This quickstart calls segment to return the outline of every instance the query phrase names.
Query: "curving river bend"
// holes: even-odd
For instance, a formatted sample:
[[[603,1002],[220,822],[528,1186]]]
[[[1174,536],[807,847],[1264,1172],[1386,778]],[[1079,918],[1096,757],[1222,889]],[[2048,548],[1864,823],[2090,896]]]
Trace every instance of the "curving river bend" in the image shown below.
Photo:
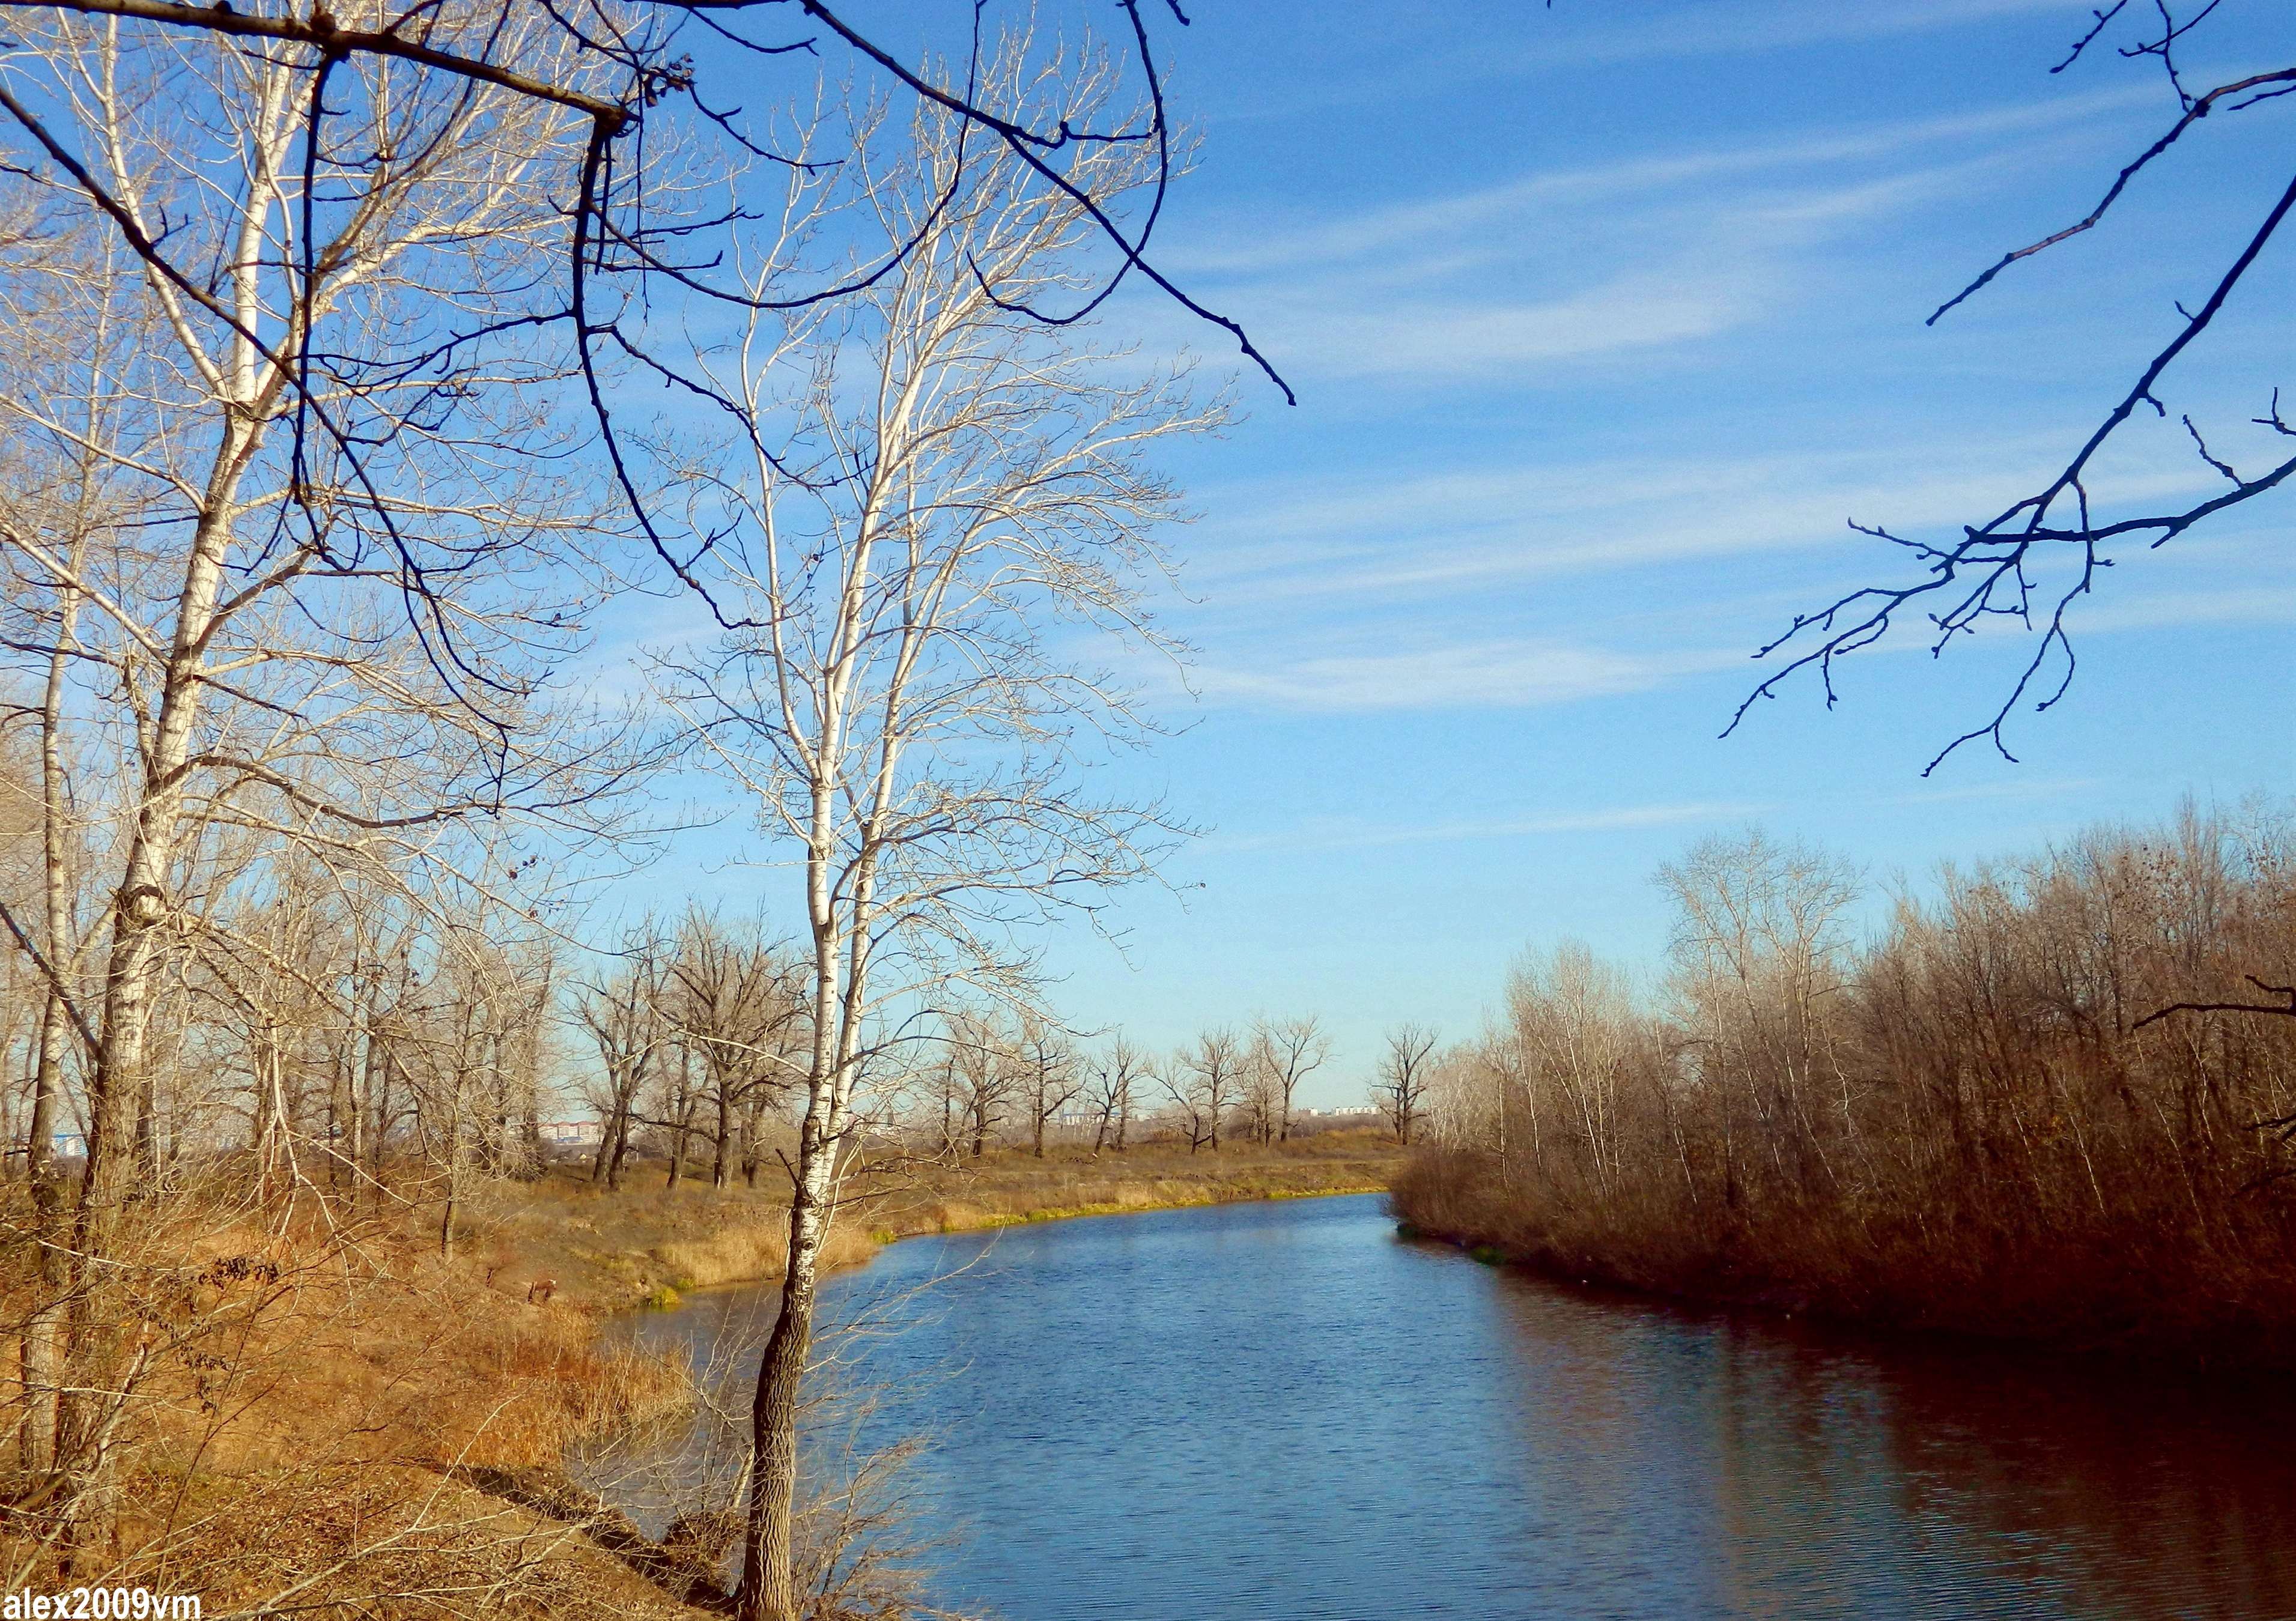
[[[1091,1218],[900,1243],[829,1289],[838,1310],[907,1324],[851,1347],[863,1377],[893,1392],[873,1425],[884,1436],[930,1430],[937,1445],[920,1465],[928,1529],[949,1534],[934,1599],[1018,1621],[1390,1620],[1393,1617],[2250,1617],[2296,1616],[2296,1400],[2277,1388],[2103,1370],[2022,1351],[1834,1331],[1774,1317],[1691,1309],[1559,1286],[1398,1238],[1379,1195]],[[751,1336],[770,1297],[735,1289],[634,1325],[641,1338],[707,1347]]]

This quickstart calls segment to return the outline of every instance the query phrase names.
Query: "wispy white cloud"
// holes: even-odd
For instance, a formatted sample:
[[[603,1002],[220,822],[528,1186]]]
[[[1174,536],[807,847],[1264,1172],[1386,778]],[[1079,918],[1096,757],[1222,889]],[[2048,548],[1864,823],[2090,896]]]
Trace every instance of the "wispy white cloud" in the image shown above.
[[[1601,209],[1610,216],[1633,198],[1647,209],[1669,192],[1710,196],[1719,183],[1848,165],[1869,171],[1875,161],[1937,147],[2075,128],[2103,117],[2157,105],[2156,91],[2122,87],[2020,105],[1699,151],[1648,155],[1615,162],[1541,171],[1449,196],[1370,208],[1337,217],[1324,215],[1287,229],[1261,218],[1163,237],[1162,262],[1185,274],[1246,276],[1409,255],[1482,258],[1474,244],[1495,237],[1519,244],[1522,228],[1568,212]],[[2018,143],[2023,156],[2038,156],[2028,139]]]
[[[2034,777],[2014,776],[1998,782],[1948,788],[1931,788],[1898,794],[1874,796],[1859,802],[1880,806],[1900,806],[1998,800],[2048,799],[2087,792],[2111,785],[2114,779],[2095,775],[2071,777]]]
[[[1341,487],[1269,488],[1215,497],[1221,518],[1191,577],[1221,608],[1241,608],[1266,600],[1465,589],[1564,574],[1850,542],[1849,520],[1914,532],[1991,513],[2024,492],[2042,458],[2062,448],[2061,434],[2031,438],[1767,456],[1620,459],[1461,471]],[[2190,458],[2174,454],[2096,482],[2098,503],[2132,503],[2190,495],[2214,476]]]
[[[1430,641],[1423,624],[1408,645],[1364,645],[1390,622],[1385,614],[1359,621],[1346,608],[1349,596],[1382,595],[1387,608],[1406,585],[1464,604],[1496,583],[1537,572],[1651,561],[1660,546],[1677,556],[1784,543],[1767,523],[1784,508],[1726,509],[1704,529],[1621,535],[1603,548],[1561,549],[1549,555],[1499,555],[1494,547],[1461,560],[1398,558],[1348,569],[1296,567],[1217,595],[1237,612],[1191,684],[1207,706],[1299,713],[1351,714],[1534,708],[1671,687],[1722,671],[1740,671],[1750,684],[1777,665],[1753,660],[1754,628],[1741,644],[1716,644],[1718,626],[1781,628],[1787,612],[1817,607],[1808,588],[1742,590],[1662,611],[1645,605],[1587,619],[1572,637],[1460,634],[1454,642]],[[2296,586],[2270,554],[2226,545],[2168,580],[2114,581],[2127,594],[2076,602],[2069,621],[2076,636],[2188,626],[2296,624]],[[1917,610],[1871,654],[1929,652],[1931,638]],[[2029,641],[2036,632],[2005,619],[1986,628],[1980,642]],[[1317,602],[1332,604],[1324,616],[1302,611]],[[1470,611],[1454,627],[1488,620]],[[1956,491],[1929,494],[1949,503]],[[1236,634],[1238,616],[1254,633]]]
[[[1634,22],[1531,44],[1515,65],[1536,62],[1575,66],[1611,65],[1663,58],[1759,53],[1937,31],[2030,14],[2058,13],[2086,23],[2086,0],[1857,0],[1857,4],[1828,0],[1788,6],[1749,6],[1741,0],[1713,0],[1710,4],[1675,8],[1660,28],[1638,16]]]
[[[2284,625],[2296,621],[2296,589],[2257,581],[2215,590],[2170,592],[2121,598],[2078,613],[2074,620],[2076,631],[2088,634],[2216,624]]]
[[[1847,816],[1864,811],[1985,800],[2045,801],[2094,792],[2112,781],[2100,776],[2021,777],[1975,786],[1924,789],[1898,794],[1863,794],[1819,799],[1710,799],[1654,802],[1564,814],[1378,825],[1345,821],[1311,819],[1278,831],[1241,836],[1214,835],[1195,847],[1209,855],[1235,854],[1267,848],[1321,851],[1473,840],[1502,840],[1700,824],[1740,823],[1807,814],[1820,804],[1828,815]]]
[[[1480,839],[1505,839],[1740,820],[1774,814],[1784,807],[1776,801],[1717,800],[1621,806],[1581,813],[1521,818],[1377,827],[1342,823],[1310,824],[1268,834],[1234,837],[1214,836],[1197,847],[1208,854],[1226,854],[1275,847],[1289,849],[1329,850]]]
[[[1535,175],[1459,197],[1381,209],[1287,233],[1256,222],[1174,259],[1245,319],[1258,344],[1290,374],[1325,386],[1370,379],[1418,391],[1552,386],[1620,356],[1678,356],[1803,301],[1830,245],[1862,223],[1906,214],[1923,203],[1988,190],[1995,175],[2049,161],[2053,142],[2130,100],[2121,92],[1976,117],[1956,118],[1726,152],[1669,156],[1595,169]],[[1877,161],[1901,156],[1919,160],[1876,176]]]
[[[1484,380],[1511,374],[1524,381],[1522,368],[1582,363],[1712,338],[1744,324],[1759,311],[1765,282],[1774,291],[1775,279],[1758,274],[1700,275],[1677,266],[1663,272],[1627,274],[1570,296],[1551,299],[1514,300],[1419,295],[1399,300],[1327,282],[1298,289],[1265,307],[1254,320],[1259,340],[1296,371],[1326,379],[1386,378],[1420,389],[1457,380]]]
[[[1349,20],[1349,41],[1357,50],[1321,54],[1313,71],[1264,78],[1252,104],[1228,116],[1295,120],[1314,109],[1374,105],[1429,96],[1484,80],[1703,57],[1748,55],[1944,31],[2031,14],[2061,14],[2066,19],[2068,42],[2086,27],[2088,0],[1799,0],[1793,4],[1732,0],[1622,8],[1519,9],[1528,16],[1513,34],[1496,29],[1445,27],[1456,5],[1429,0],[1422,6],[1395,4]]]
[[[1485,640],[1366,653],[1331,653],[1269,660],[1266,664],[1213,663],[1195,672],[1197,688],[1208,702],[1316,712],[1366,712],[1434,708],[1533,707],[1652,689],[1682,676],[1745,662],[1744,650],[1701,650],[1632,653],[1556,643]]]

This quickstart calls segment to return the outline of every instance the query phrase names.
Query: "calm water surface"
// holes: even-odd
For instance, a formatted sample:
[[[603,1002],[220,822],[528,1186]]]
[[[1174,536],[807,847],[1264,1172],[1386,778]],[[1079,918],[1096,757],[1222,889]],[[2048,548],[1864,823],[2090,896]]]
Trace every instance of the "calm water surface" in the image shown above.
[[[2103,1371],[2030,1354],[1828,1331],[1769,1317],[1687,1310],[1562,1287],[1475,1264],[1451,1248],[1398,1240],[1380,1195],[1149,1213],[902,1242],[831,1288],[837,1311],[907,1325],[853,1344],[857,1368],[895,1393],[873,1424],[883,1437],[927,1430],[937,1445],[922,1466],[930,1530],[953,1535],[936,1600],[1020,1621],[1390,1620],[1394,1617],[2249,1617],[2296,1616],[2296,1404],[2276,1389]],[[646,1339],[732,1346],[757,1336],[758,1296],[734,1290],[642,1324]]]

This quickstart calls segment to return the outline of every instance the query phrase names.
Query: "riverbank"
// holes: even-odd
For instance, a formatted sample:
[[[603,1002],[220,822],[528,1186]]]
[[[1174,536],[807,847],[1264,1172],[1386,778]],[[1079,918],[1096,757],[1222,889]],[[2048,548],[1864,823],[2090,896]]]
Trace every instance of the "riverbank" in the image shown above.
[[[1773,1314],[1665,1307],[1603,1290],[1546,1287],[1394,1238],[1381,1196],[1202,1208],[1008,1230],[990,1248],[980,1236],[898,1243],[831,1295],[885,1331],[849,1343],[849,1377],[878,1404],[866,1432],[879,1445],[929,1429],[935,1440],[905,1474],[903,1542],[927,1549],[929,1601],[1018,1621],[1327,1621],[1442,1613],[1461,1621],[1667,1621],[1682,1615],[1788,1621],[1956,1614],[2077,1621],[2296,1615],[2296,1467],[2284,1445],[2296,1400],[2281,1381],[2175,1378],[1996,1346],[1845,1331]],[[737,1297],[621,1325],[634,1339],[709,1348],[754,1345],[757,1320]]]
[[[2190,1229],[2170,1223],[2123,1222],[2108,1237],[2053,1233],[2048,1243],[1965,1210],[1841,1207],[1811,1199],[1803,1208],[1653,1209],[1647,1205],[1561,1199],[1554,1187],[1521,1177],[1501,1180],[1489,1156],[1438,1149],[1418,1152],[1395,1176],[1391,1205],[1406,1234],[1456,1244],[1488,1264],[1519,1265],[1546,1276],[1708,1305],[1745,1307],[1864,1328],[2028,1345],[2115,1360],[2197,1371],[2262,1371],[2296,1367],[2296,1266],[2284,1248],[2226,1242],[2205,1250]]]
[[[598,1333],[606,1317],[690,1289],[777,1278],[783,1261],[787,1206],[764,1190],[660,1187],[659,1167],[609,1194],[570,1165],[537,1180],[466,1186],[450,1255],[440,1253],[436,1203],[389,1201],[373,1209],[307,1199],[250,1209],[229,1185],[185,1191],[144,1239],[153,1322],[170,1348],[144,1370],[138,1406],[117,1434],[111,1453],[119,1507],[97,1557],[88,1547],[37,1546],[37,1523],[16,1511],[23,1482],[0,1468],[0,1559],[52,1585],[67,1571],[205,1593],[211,1605],[265,1606],[283,1591],[313,1606],[373,1599],[379,1613],[463,1613],[437,1595],[488,1592],[578,1621],[683,1612],[675,1595],[701,1593],[699,1567],[566,1486],[565,1458],[623,1433],[681,1425],[694,1397],[682,1361],[649,1355]],[[857,1174],[826,1256],[832,1268],[858,1266],[898,1237],[1104,1214],[1383,1188],[1401,1155],[1366,1132],[1193,1155],[1156,1144],[1119,1155],[996,1153],[955,1167],[882,1164]],[[24,1256],[0,1268],[0,1298],[14,1301],[30,1286]],[[12,1355],[0,1362],[0,1411],[21,1396]],[[0,1224],[29,1221],[0,1186]]]
[[[859,1167],[848,1183],[845,1208],[831,1233],[824,1260],[832,1270],[864,1265],[885,1244],[921,1234],[955,1232],[1027,1223],[1213,1204],[1386,1191],[1403,1162],[1403,1150],[1387,1134],[1367,1130],[1322,1132],[1288,1143],[1231,1145],[1217,1152],[1155,1143],[1095,1155],[1080,1149],[1049,1148],[1041,1158],[1024,1150],[994,1150],[955,1165],[890,1159]],[[785,1256],[787,1204],[775,1190],[734,1183],[721,1190],[691,1176],[672,1191],[658,1166],[635,1170],[617,1193],[588,1180],[586,1166],[570,1164],[533,1183],[499,1184],[474,1201],[472,1220],[489,1289],[521,1298],[538,1280],[549,1280],[559,1303],[593,1313],[674,1304],[686,1290],[776,1278]]]
[[[441,1255],[437,1206],[390,1203],[378,1210],[298,1196],[256,1206],[234,1177],[202,1185],[187,1178],[135,1231],[128,1272],[135,1348],[120,1376],[136,1399],[114,1410],[103,1437],[108,1491],[70,1522],[43,1518],[42,1476],[0,1453],[0,1562],[33,1591],[97,1585],[201,1594],[209,1614],[337,1608],[386,1618],[548,1614],[573,1621],[683,1614],[659,1585],[594,1545],[561,1515],[488,1488],[488,1480],[558,1469],[570,1450],[620,1426],[668,1423],[686,1411],[691,1392],[681,1369],[600,1341],[594,1314],[507,1293],[480,1234],[458,1222],[455,1253]],[[0,1415],[14,1416],[26,1402],[20,1348],[0,1339]],[[16,1313],[29,1287],[25,1245],[0,1261],[0,1305]],[[20,1186],[0,1186],[0,1225],[20,1233],[29,1221]]]
[[[1856,871],[1820,850],[1748,835],[1705,840],[1656,876],[1675,903],[1675,956],[1664,979],[1632,974],[1570,946],[1519,962],[1489,1031],[1443,1068],[1431,1091],[1428,1142],[1398,1183],[1398,1214],[1427,1232],[1489,1247],[1558,1275],[1889,1328],[1946,1331],[2206,1367],[2296,1367],[2296,1021],[2259,995],[2259,970],[2296,954],[2296,819],[2261,804],[2151,830],[2101,827],[2028,856],[1941,874],[1933,900],[1900,902],[1883,928],[1852,944]]]

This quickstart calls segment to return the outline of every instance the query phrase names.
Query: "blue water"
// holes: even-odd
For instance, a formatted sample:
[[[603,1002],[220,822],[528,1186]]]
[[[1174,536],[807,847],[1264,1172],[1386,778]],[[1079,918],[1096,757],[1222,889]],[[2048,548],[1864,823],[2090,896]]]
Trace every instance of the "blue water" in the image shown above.
[[[2296,1616],[2296,1405],[2277,1390],[2103,1371],[2031,1353],[1829,1330],[1759,1314],[1698,1311],[1552,1284],[1397,1237],[1380,1195],[1160,1212],[901,1242],[828,1289],[829,1314],[873,1325],[839,1350],[849,1382],[882,1392],[867,1434],[931,1437],[915,1472],[914,1529],[942,1539],[931,1593],[940,1605],[1025,1621],[1479,1617],[2237,1617]],[[648,1335],[737,1346],[757,1338],[759,1299],[735,1290],[653,1323]]]

